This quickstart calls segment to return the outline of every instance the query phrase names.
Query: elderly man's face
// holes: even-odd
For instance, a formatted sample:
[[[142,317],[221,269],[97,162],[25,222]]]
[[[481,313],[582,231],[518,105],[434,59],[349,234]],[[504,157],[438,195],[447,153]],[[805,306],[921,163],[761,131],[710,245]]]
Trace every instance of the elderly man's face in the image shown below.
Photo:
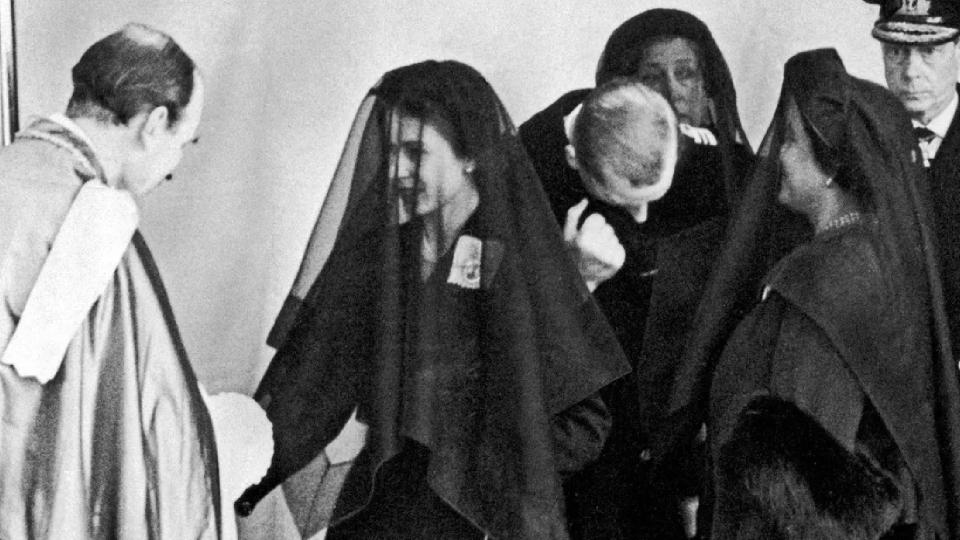
[[[886,80],[888,87],[900,100],[913,118],[925,124],[946,108],[952,98],[958,77],[958,68],[960,61],[957,42],[952,41],[938,45],[908,45],[884,43],[882,46]]]
[[[657,91],[667,99],[673,107],[680,122],[699,127],[709,123],[709,108],[702,62],[697,45],[689,39],[678,37],[667,37],[652,42],[645,48],[638,67],[638,76],[643,83]]]

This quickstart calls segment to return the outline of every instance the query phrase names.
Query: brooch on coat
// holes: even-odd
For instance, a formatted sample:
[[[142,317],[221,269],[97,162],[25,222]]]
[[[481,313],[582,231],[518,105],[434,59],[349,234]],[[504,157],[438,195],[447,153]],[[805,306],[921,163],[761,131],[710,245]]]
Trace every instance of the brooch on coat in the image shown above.
[[[450,273],[446,282],[467,289],[475,290],[489,285],[496,271],[503,254],[504,248],[502,243],[494,240],[490,240],[485,242],[471,235],[462,235],[458,239],[454,250]]]

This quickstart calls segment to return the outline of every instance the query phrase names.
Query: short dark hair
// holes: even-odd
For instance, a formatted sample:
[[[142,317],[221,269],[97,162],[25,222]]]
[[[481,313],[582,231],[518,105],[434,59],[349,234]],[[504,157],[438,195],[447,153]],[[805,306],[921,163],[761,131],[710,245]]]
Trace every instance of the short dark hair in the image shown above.
[[[635,187],[656,184],[662,172],[671,131],[676,132],[676,122],[673,118],[672,110],[664,98],[635,78],[617,77],[595,88],[586,98],[574,124],[571,143],[574,147],[579,165],[589,175],[601,184],[606,182],[605,172],[613,173],[627,180]]]
[[[118,31],[100,40],[87,49],[72,69],[73,91],[67,110],[68,117],[92,117],[102,122],[123,125],[140,113],[163,105],[168,111],[168,125],[174,125],[179,119],[183,109],[188,104],[193,92],[195,64],[171,37],[146,25],[131,22]]]

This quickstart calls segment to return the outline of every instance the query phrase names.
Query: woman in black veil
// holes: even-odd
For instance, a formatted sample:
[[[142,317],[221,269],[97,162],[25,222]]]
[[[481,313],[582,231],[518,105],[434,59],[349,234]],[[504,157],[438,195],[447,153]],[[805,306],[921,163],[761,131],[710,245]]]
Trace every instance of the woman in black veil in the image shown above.
[[[662,214],[656,218],[665,221],[662,227],[673,231],[719,215],[724,215],[734,206],[746,174],[752,162],[752,153],[740,120],[733,80],[723,55],[707,25],[693,15],[681,10],[658,8],[644,11],[623,22],[608,38],[597,65],[595,80],[597,87],[620,77],[639,77],[643,83],[660,92],[674,107],[680,122],[695,129],[693,133],[709,131],[710,143],[685,137],[673,187],[666,197],[652,205],[651,214]],[[567,166],[563,149],[569,142],[564,130],[564,119],[585,100],[591,88],[570,91],[523,123],[519,129],[520,136],[542,181],[558,220],[563,220],[568,209],[589,195],[576,171]],[[698,55],[697,69],[702,80],[702,92],[670,92],[669,84],[656,74],[640,72],[641,63],[653,45],[678,39],[687,41]],[[665,78],[676,80],[676,75],[671,73]]]
[[[560,475],[577,470],[600,453],[610,418],[596,392],[628,371],[622,352],[564,250],[558,226],[506,112],[489,84],[474,69],[459,63],[429,61],[388,72],[362,104],[293,289],[269,339],[280,346],[256,394],[274,425],[276,449],[268,476],[237,500],[239,511],[248,513],[254,503],[321,452],[356,408],[358,420],[369,425],[365,447],[353,465],[337,503],[327,538],[567,538]]]
[[[704,508],[715,538],[879,538],[957,538],[960,409],[956,374],[945,330],[942,299],[924,207],[923,174],[908,118],[895,98],[880,86],[848,76],[834,50],[817,50],[796,55],[786,65],[779,107],[760,151],[760,159],[700,307],[695,331],[671,400],[672,423],[688,438],[706,419],[713,475],[713,492]]]

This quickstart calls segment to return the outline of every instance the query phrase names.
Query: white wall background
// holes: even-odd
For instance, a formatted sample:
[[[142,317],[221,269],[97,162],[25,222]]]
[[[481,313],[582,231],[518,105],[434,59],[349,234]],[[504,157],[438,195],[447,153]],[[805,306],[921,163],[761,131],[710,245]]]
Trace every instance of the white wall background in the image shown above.
[[[158,261],[195,368],[209,389],[253,391],[272,352],[262,343],[296,271],[302,251],[356,109],[367,89],[388,69],[428,58],[454,58],[471,64],[488,77],[518,124],[569,89],[591,85],[596,62],[609,33],[628,17],[652,7],[673,7],[693,12],[710,26],[733,72],[743,121],[752,143],[757,146],[776,103],[784,61],[795,52],[815,47],[836,46],[851,72],[876,81],[882,80],[880,46],[868,36],[877,8],[856,0],[668,0],[654,1],[512,0],[168,0],[161,2],[142,0],[16,1],[21,122],[34,115],[63,110],[70,93],[69,69],[88,45],[129,21],[141,21],[170,33],[198,63],[206,76],[207,97],[200,145],[189,150],[174,180],[145,200],[143,229]]]

